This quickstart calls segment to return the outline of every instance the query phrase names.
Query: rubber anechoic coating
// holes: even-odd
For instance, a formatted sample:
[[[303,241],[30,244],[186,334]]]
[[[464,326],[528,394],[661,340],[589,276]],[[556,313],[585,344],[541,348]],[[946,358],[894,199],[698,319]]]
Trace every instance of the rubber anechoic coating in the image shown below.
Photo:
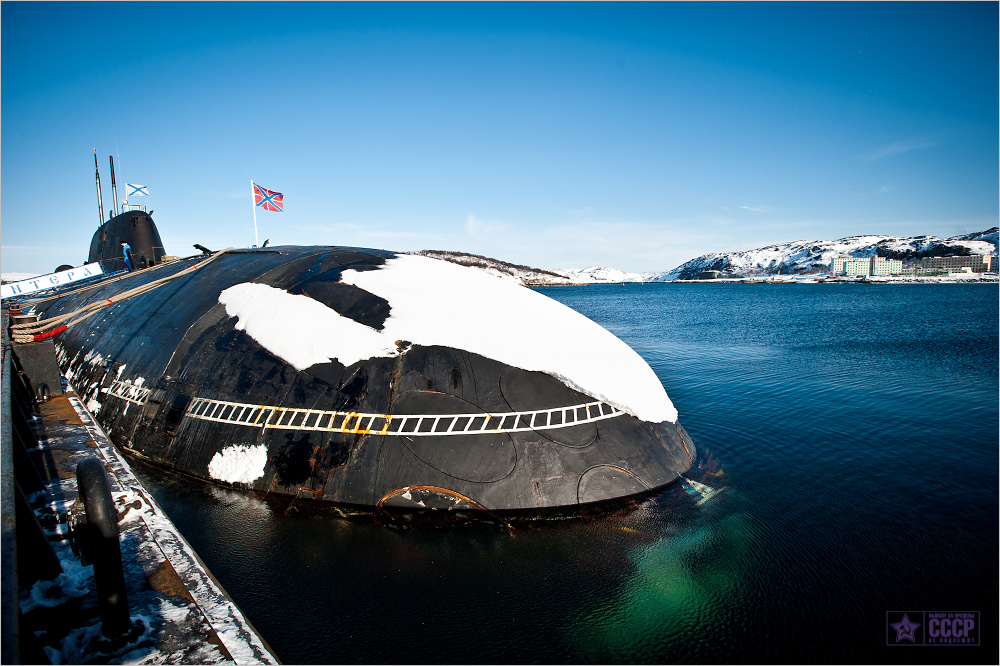
[[[385,299],[340,281],[345,270],[377,270],[393,253],[346,248],[275,248],[227,253],[200,271],[101,312],[56,339],[60,363],[117,446],[186,474],[274,494],[313,498],[350,506],[424,508],[429,491],[493,511],[521,511],[574,506],[637,494],[669,484],[689,468],[696,451],[681,429],[672,423],[649,424],[570,388],[545,373],[531,372],[462,349],[397,342],[398,353],[345,365],[334,359],[299,371],[252,339],[218,301],[220,293],[236,284],[259,283],[308,297],[363,325],[379,331],[393,311]],[[114,293],[113,285],[51,302],[47,315],[75,309],[85,300],[105,298]],[[261,461],[251,474],[217,471],[231,464],[247,465]],[[190,261],[156,269],[165,273],[182,270]],[[129,283],[146,279],[141,272],[128,276]],[[404,489],[416,487],[441,489],[414,493]]]

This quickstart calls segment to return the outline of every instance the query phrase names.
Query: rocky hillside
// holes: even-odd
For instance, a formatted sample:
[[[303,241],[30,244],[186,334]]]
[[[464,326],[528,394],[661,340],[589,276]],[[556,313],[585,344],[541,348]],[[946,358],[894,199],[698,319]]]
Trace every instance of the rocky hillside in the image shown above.
[[[512,280],[528,285],[553,285],[570,284],[573,282],[565,276],[554,272],[511,263],[478,255],[460,252],[433,250],[424,250],[410,253],[426,256],[480,269],[501,278]]]
[[[552,271],[566,277],[571,283],[603,283],[626,282],[645,282],[658,281],[663,274],[657,272],[631,273],[608,267],[593,266],[582,269],[556,269]]]
[[[587,283],[650,282],[696,279],[707,270],[721,271],[722,277],[751,277],[758,276],[829,273],[833,258],[841,256],[868,257],[875,255],[902,260],[905,266],[925,257],[998,253],[998,227],[986,231],[943,239],[933,236],[900,237],[880,236],[858,236],[829,241],[794,241],[746,251],[706,254],[691,260],[669,271],[661,272],[629,273],[613,268],[595,266],[583,269],[542,270],[469,253],[428,250],[413,253],[478,268],[500,277],[528,285],[563,285]]]
[[[998,227],[986,231],[943,239],[933,236],[900,237],[880,236],[858,236],[829,241],[796,241],[745,251],[707,254],[691,260],[672,270],[658,276],[657,280],[675,280],[696,279],[706,270],[720,271],[723,277],[745,277],[784,274],[808,274],[829,272],[833,258],[840,256],[869,257],[874,255],[901,260],[906,264],[927,257],[955,255],[988,254],[997,255]]]

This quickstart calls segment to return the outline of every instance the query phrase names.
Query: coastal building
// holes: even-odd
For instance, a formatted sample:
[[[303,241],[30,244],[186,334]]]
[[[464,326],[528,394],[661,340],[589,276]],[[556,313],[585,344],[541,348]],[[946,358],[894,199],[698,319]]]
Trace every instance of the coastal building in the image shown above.
[[[869,274],[870,260],[858,258],[853,258],[843,262],[841,273],[850,276],[860,276]],[[835,270],[835,274],[838,274]]]
[[[968,275],[978,275],[973,271],[971,267],[963,266],[962,267],[954,268],[949,267],[945,268],[940,267],[924,268],[917,267],[914,274],[918,276],[946,276],[967,274]]]
[[[888,259],[877,257],[872,257],[870,271],[870,275],[898,275],[902,274],[902,260]]]
[[[888,259],[874,255],[873,257],[837,257],[832,260],[831,272],[835,275],[857,276],[878,275],[902,275],[902,260]]]
[[[919,268],[925,270],[942,270],[954,272],[959,272],[963,268],[970,268],[971,272],[980,273],[988,272],[995,270],[996,258],[989,255],[971,255],[965,256],[928,257],[921,260]]]

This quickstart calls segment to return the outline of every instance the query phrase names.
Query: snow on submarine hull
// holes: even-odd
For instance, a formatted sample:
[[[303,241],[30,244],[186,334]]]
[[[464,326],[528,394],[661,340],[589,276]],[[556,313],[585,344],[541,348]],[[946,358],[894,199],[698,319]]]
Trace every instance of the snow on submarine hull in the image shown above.
[[[641,495],[670,484],[691,467],[696,451],[655,373],[629,346],[581,314],[537,292],[477,270],[421,256],[346,247],[279,247],[225,252],[212,258],[193,257],[131,273],[88,290],[38,305],[48,319],[204,262],[204,266],[142,295],[112,305],[54,338],[60,367],[116,446],[157,464],[210,481],[270,493],[312,498],[350,507],[540,512]]]

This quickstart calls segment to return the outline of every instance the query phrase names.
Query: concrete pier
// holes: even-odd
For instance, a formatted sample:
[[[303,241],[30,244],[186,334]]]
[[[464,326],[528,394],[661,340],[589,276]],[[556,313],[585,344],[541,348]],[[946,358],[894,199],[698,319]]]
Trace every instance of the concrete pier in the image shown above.
[[[31,434],[25,449],[30,466],[24,467],[32,478],[27,483],[14,479],[7,464],[4,470],[4,484],[20,489],[63,571],[50,568],[37,580],[27,580],[31,562],[18,561],[25,549],[20,541],[25,525],[18,524],[15,537],[15,503],[4,492],[4,663],[203,663],[276,664],[278,659],[195,554],[85,408],[70,385],[63,393],[26,410]],[[117,515],[132,630],[114,639],[103,636],[94,579],[94,567],[82,561],[71,535],[71,525],[82,512],[76,480],[76,464],[91,456],[105,464]],[[9,365],[11,346],[5,343],[3,386],[5,463],[13,459],[5,455],[22,444],[26,432],[12,432],[10,413],[12,376]],[[17,601],[6,598],[16,578]]]

